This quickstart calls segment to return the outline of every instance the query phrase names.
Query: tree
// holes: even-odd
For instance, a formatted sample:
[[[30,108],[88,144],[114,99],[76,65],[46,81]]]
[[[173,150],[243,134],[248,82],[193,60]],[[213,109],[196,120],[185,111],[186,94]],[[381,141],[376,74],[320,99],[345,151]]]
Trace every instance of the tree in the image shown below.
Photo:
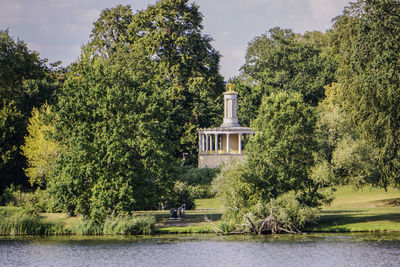
[[[0,111],[0,154],[1,190],[12,183],[19,184],[24,184],[24,178],[23,173],[24,159],[20,152],[20,140],[23,139],[24,117],[21,113],[15,106],[14,102],[7,103],[3,100],[2,108]]]
[[[170,170],[174,164],[170,156],[171,152],[169,142],[165,135],[164,115],[158,112],[156,96],[152,94],[152,88],[140,85],[136,80],[133,73],[124,71],[124,65],[109,64],[109,61],[102,58],[92,57],[91,50],[84,50],[79,61],[71,68],[58,103],[58,117],[56,123],[56,139],[63,147],[52,178],[48,182],[48,190],[54,196],[57,205],[72,214],[82,214],[97,221],[102,221],[110,214],[124,214],[133,210],[157,208],[166,192],[172,185],[168,185]]]
[[[20,147],[23,143],[26,132],[27,121],[33,107],[41,105],[46,99],[50,99],[52,93],[57,87],[51,74],[50,69],[45,66],[45,61],[40,59],[37,53],[28,49],[25,43],[19,40],[14,40],[10,35],[8,30],[4,31],[0,30],[0,111],[1,109],[0,128],[1,137],[0,146],[0,191],[10,184],[26,184],[26,178],[23,169],[26,165],[25,159],[21,153]]]
[[[400,96],[399,92],[400,78],[398,74],[400,70],[400,16],[400,2],[395,0],[380,1],[374,0],[361,0],[349,5],[341,16],[335,19],[334,28],[338,40],[339,50],[339,68],[337,72],[338,82],[338,89],[337,96],[340,106],[349,118],[352,126],[360,139],[377,149],[377,161],[379,168],[379,175],[373,175],[374,179],[368,179],[374,185],[385,187],[389,185],[400,187],[400,159],[399,150],[400,130],[398,120],[400,112]]]
[[[202,18],[197,6],[182,0],[163,0],[131,16],[130,7],[119,6],[103,11],[92,32],[92,39],[82,50],[81,56],[70,68],[65,85],[59,97],[56,130],[57,141],[63,146],[54,174],[49,183],[49,189],[60,206],[72,214],[82,214],[99,222],[112,214],[121,214],[140,209],[154,209],[168,201],[174,189],[173,171],[183,151],[190,151],[193,163],[197,152],[197,127],[210,125],[213,110],[208,108],[222,95],[223,81],[218,72],[219,54],[210,46],[211,38],[202,34]]]
[[[39,109],[33,107],[32,115],[29,119],[27,130],[28,130],[28,134],[25,138],[25,142],[22,147],[22,151],[27,160],[27,167],[25,170],[26,174],[29,179],[31,185],[37,185],[45,188],[48,180],[54,168],[55,162],[57,159],[61,149],[60,145],[52,140],[52,137],[55,133],[54,121],[56,115],[51,106],[46,103]]]
[[[334,60],[330,51],[330,33],[323,34],[319,32],[308,32],[304,35],[296,34],[291,30],[287,29],[272,28],[267,33],[255,38],[248,46],[246,54],[246,62],[241,68],[242,74],[255,91],[254,93],[259,94],[261,99],[262,95],[282,90],[290,90],[300,92],[303,96],[305,102],[311,105],[316,106],[319,101],[324,98],[324,91],[323,87],[330,84],[335,80],[334,73],[336,68]]]
[[[129,44],[128,33],[128,27],[131,23],[133,18],[133,14],[130,5],[125,6],[119,5],[111,9],[107,8],[102,11],[98,20],[94,23],[94,27],[90,36],[92,38],[91,41],[92,46],[94,47],[97,54],[105,57],[109,57],[118,50],[121,45],[123,46]]]
[[[330,185],[330,181],[318,175],[320,166],[316,164],[314,156],[318,149],[318,145],[315,136],[315,130],[316,117],[313,109],[303,102],[303,96],[299,93],[278,92],[264,98],[257,117],[252,123],[252,127],[256,132],[246,149],[247,158],[243,165],[233,165],[232,169],[228,168],[223,170],[215,183],[218,192],[229,206],[227,216],[237,223],[244,219],[255,225],[250,227],[258,232],[265,230],[263,224],[256,226],[254,221],[276,222],[269,227],[278,227],[292,232],[302,225],[313,213],[311,209],[321,205],[329,200],[326,195],[320,192],[321,188]],[[297,213],[300,209],[304,211],[304,218]],[[290,210],[296,210],[296,213],[291,213]],[[282,221],[278,218],[288,218]],[[268,230],[274,232],[273,228]],[[290,216],[283,215],[290,213]],[[288,227],[283,227],[287,223]]]
[[[120,6],[103,11],[92,32],[90,45],[94,47],[94,53],[109,57],[112,62],[118,62],[134,73],[140,83],[153,87],[154,83],[161,90],[153,93],[158,95],[160,112],[166,113],[169,127],[166,133],[175,149],[174,154],[175,158],[181,158],[183,152],[189,152],[188,164],[197,164],[197,128],[202,127],[208,127],[219,124],[221,120],[219,116],[222,110],[222,102],[221,97],[224,90],[223,80],[219,72],[219,63],[220,55],[211,45],[212,38],[202,33],[202,16],[197,5],[193,4],[189,5],[187,0],[162,0],[153,5],[149,5],[147,9],[139,11],[132,16],[129,6],[124,7]]]

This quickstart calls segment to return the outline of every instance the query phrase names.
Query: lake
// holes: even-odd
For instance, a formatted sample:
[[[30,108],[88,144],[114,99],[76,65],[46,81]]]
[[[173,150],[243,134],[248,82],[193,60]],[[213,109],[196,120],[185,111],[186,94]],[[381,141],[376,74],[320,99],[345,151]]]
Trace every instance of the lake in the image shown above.
[[[255,237],[251,236],[217,236],[212,234],[194,235],[168,235],[144,237],[140,236],[108,236],[104,237],[78,236],[46,237],[0,237],[0,266],[148,266],[268,266],[400,266],[400,234],[332,234],[310,235],[288,235]]]

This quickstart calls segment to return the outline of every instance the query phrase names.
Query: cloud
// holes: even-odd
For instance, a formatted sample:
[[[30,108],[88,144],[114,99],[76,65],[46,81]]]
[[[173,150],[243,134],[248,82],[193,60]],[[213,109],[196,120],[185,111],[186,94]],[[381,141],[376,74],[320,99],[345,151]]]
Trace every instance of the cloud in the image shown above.
[[[221,61],[221,71],[227,79],[237,74],[239,67],[243,65],[246,48],[249,42],[272,27],[290,28],[299,33],[312,30],[324,31],[331,26],[331,19],[341,13],[343,8],[350,0],[197,0],[190,0],[200,5],[200,11],[204,16],[204,32],[214,38],[213,46],[224,56]],[[64,64],[68,64],[80,55],[80,45],[87,43],[93,24],[99,17],[101,10],[113,7],[119,4],[125,5],[130,4],[133,10],[146,8],[149,4],[153,4],[158,0],[4,0],[0,0],[0,30],[9,28],[11,35],[19,38],[27,43],[30,49],[40,52],[41,56],[49,58],[49,61],[62,60]]]
[[[321,20],[325,20],[328,16],[328,18],[332,18],[340,14],[343,9],[343,7],[350,1],[348,0],[308,0],[308,4],[311,9],[311,13],[314,19],[318,21]]]
[[[83,15],[84,15],[85,20],[89,22],[93,22],[97,20],[99,17],[101,12],[99,11],[101,10],[95,9],[88,9],[90,10],[86,10]]]
[[[28,42],[26,43],[28,48],[30,49],[28,50],[39,51],[41,50],[41,47],[38,43],[34,42]]]
[[[21,18],[20,14],[22,10],[22,4],[20,3],[2,3],[1,0],[0,1],[0,24],[14,23],[18,23],[22,21],[24,19],[22,18]]]

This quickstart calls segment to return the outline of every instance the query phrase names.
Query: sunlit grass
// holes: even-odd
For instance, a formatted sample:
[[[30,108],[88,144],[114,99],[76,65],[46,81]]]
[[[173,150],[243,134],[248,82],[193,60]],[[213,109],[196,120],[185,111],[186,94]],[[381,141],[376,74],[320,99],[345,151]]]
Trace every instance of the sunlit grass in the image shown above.
[[[209,199],[195,199],[196,209],[200,210],[207,209],[224,209],[224,207],[222,201],[217,198],[213,198]]]
[[[315,225],[311,225],[308,230],[316,232],[338,232],[393,231],[400,231],[400,207],[399,203],[400,197],[400,191],[395,189],[390,188],[386,191],[382,189],[367,187],[357,190],[349,186],[342,186],[334,193],[335,199],[330,206],[324,206],[321,212],[321,216]]]
[[[334,194],[335,198],[331,205],[323,207],[321,211],[321,215],[316,224],[310,225],[307,230],[310,232],[351,232],[400,231],[400,190],[388,189],[388,191],[381,189],[366,187],[360,190],[356,190],[349,186],[340,186]],[[215,198],[211,199],[196,199],[196,210],[187,210],[184,219],[172,220],[168,210],[160,211],[140,211],[134,212],[134,215],[148,215],[156,217],[156,232],[161,233],[213,233],[215,227],[218,227],[222,221],[222,215],[224,211],[223,205],[220,200]],[[82,224],[82,216],[71,217],[63,213],[43,213],[40,215],[44,225],[57,225],[63,227],[59,229],[53,229],[45,232],[56,234],[74,233],[78,226]],[[21,210],[20,208],[8,207],[4,207],[0,209],[4,217],[8,217],[12,214]]]

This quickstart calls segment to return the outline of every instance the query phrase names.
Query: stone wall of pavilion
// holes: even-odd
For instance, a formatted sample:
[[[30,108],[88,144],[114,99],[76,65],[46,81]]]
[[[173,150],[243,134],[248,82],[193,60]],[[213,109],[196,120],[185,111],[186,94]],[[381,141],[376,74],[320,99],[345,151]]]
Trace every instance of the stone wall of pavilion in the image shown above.
[[[221,164],[226,163],[231,160],[235,159],[240,160],[244,160],[247,156],[243,154],[226,154],[224,155],[199,155],[198,162],[198,167],[201,168],[216,168],[221,166]]]

